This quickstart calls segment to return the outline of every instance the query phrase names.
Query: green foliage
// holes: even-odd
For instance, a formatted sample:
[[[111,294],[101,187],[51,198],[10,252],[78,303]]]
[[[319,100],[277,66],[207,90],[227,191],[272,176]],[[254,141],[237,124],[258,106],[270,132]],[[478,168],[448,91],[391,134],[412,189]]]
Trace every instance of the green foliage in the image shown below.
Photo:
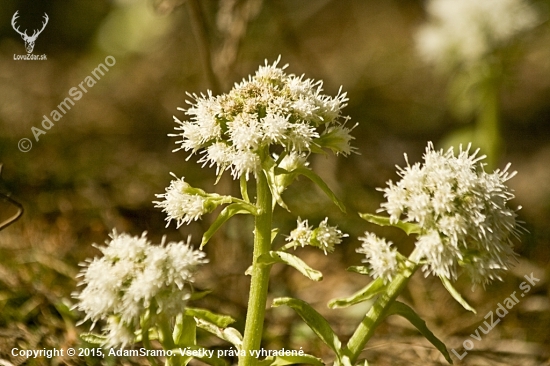
[[[380,294],[386,290],[386,286],[382,278],[378,278],[371,282],[365,287],[354,294],[348,297],[344,298],[333,299],[328,303],[328,307],[333,309],[338,308],[343,308],[351,306],[371,299]]]
[[[452,364],[453,362],[450,356],[444,343],[439,340],[428,328],[424,320],[422,320],[414,310],[407,305],[401,302],[395,301],[390,307],[387,312],[385,316],[394,315],[399,315],[410,321],[422,334],[425,338],[433,344],[443,355],[448,362]]]
[[[288,306],[295,310],[297,313],[314,332],[335,354],[340,361],[344,356],[341,342],[337,335],[335,334],[327,320],[307,303],[301,300],[292,298],[275,298],[272,305],[274,307],[278,307],[283,305]]]
[[[440,278],[444,286],[454,299],[460,304],[467,310],[472,312],[476,315],[476,310],[471,306],[468,303],[452,285],[450,281],[450,280],[443,276],[438,277]]]
[[[289,253],[278,251],[270,251],[269,253],[263,254],[259,257],[258,262],[260,264],[267,265],[271,265],[277,263],[281,263],[286,264],[294,268],[308,278],[314,281],[320,281],[323,277],[322,273],[309,267],[308,265],[295,255]]]
[[[387,217],[366,213],[360,213],[359,216],[363,219],[371,223],[381,226],[390,226],[398,228],[404,231],[407,235],[416,234],[420,233],[420,228],[417,224],[404,222],[399,219],[396,223],[392,223],[389,217]]]

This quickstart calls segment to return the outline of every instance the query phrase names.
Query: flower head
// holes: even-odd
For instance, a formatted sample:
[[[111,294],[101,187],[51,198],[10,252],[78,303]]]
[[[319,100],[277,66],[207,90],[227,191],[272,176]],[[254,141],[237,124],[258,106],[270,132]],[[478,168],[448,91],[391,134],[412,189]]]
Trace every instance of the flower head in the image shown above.
[[[113,230],[110,241],[106,241],[106,246],[98,247],[104,256],[88,260],[79,276],[82,280],[80,284],[85,286],[80,292],[73,295],[79,301],[75,308],[86,313],[84,321],[90,319],[95,323],[99,320],[107,320],[105,331],[108,345],[125,345],[133,342],[133,335],[139,326],[141,317],[147,309],[153,309],[152,314],[162,313],[172,317],[179,311],[191,294],[191,284],[198,266],[207,262],[204,253],[193,249],[188,242],[171,242],[167,244],[163,241],[160,245],[152,245],[147,239],[144,232],[141,237],[120,234]]]
[[[232,90],[225,95],[213,96],[210,91],[205,95],[189,95],[194,99],[185,113],[191,117],[187,122],[175,119],[178,124],[179,148],[192,153],[200,152],[204,154],[199,161],[211,166],[216,165],[218,175],[229,168],[235,179],[245,176],[256,175],[261,168],[262,158],[269,155],[269,147],[277,145],[283,147],[289,153],[310,153],[315,146],[317,149],[325,147],[337,153],[348,154],[352,150],[349,145],[352,138],[349,134],[350,129],[344,127],[338,121],[347,101],[346,93],[339,92],[334,98],[323,94],[322,83],[291,74],[285,74],[286,66],[278,67],[279,59],[271,65],[266,64],[260,67],[256,74],[236,84]]]
[[[176,220],[178,229],[183,224],[198,220],[205,214],[211,212],[220,204],[229,202],[226,197],[215,194],[208,194],[200,189],[191,187],[187,182],[185,182],[183,177],[178,179],[173,173],[171,173],[176,179],[171,181],[170,186],[166,188],[165,194],[157,194],[156,197],[165,199],[162,201],[154,201],[157,207],[163,208],[167,215],[166,221],[168,226],[172,220]]]
[[[430,19],[429,23],[422,27],[417,34],[417,46],[421,55],[428,61],[438,65],[468,63],[479,61],[496,49],[503,46],[518,34],[534,27],[538,19],[536,11],[524,0],[486,0],[482,1],[474,0],[432,0],[428,2],[427,11]]]
[[[292,231],[286,240],[292,243],[296,248],[299,244],[302,247],[309,245],[323,250],[326,255],[329,252],[333,252],[336,244],[340,244],[343,238],[349,235],[341,232],[337,227],[328,225],[328,218],[324,219],[317,228],[313,229],[313,227],[308,225],[308,221],[299,218],[297,222],[297,228]]]
[[[506,204],[515,196],[505,183],[516,174],[508,172],[509,165],[503,170],[498,170],[493,173],[486,173],[481,162],[485,156],[477,157],[478,150],[470,155],[470,148],[461,150],[456,157],[452,149],[436,151],[430,142],[424,156],[424,164],[408,165],[397,172],[402,178],[398,183],[389,182],[387,188],[383,189],[387,201],[380,206],[390,215],[390,220],[395,223],[399,220],[418,224],[421,230],[416,245],[420,255],[425,261],[424,271],[452,279],[456,278],[458,266],[464,268],[475,283],[486,283],[499,278],[499,273],[507,269],[510,258],[514,256],[511,238],[518,233],[515,211]]]
[[[356,250],[359,253],[365,254],[367,258],[362,261],[368,264],[373,278],[382,278],[386,283],[392,280],[398,269],[397,249],[391,247],[392,243],[378,237],[372,233],[366,232],[364,237],[359,238],[363,243],[361,247]]]

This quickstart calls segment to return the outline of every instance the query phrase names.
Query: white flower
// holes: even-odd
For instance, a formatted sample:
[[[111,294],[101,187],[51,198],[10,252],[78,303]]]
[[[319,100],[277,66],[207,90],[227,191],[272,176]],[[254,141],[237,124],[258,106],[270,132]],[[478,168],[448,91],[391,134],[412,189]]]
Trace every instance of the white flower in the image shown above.
[[[297,224],[297,228],[292,231],[286,240],[294,244],[296,248],[299,244],[302,248],[310,244],[311,238],[313,234],[312,226],[308,226],[308,220],[302,220],[298,217]]]
[[[199,265],[207,262],[204,252],[194,250],[188,242],[172,242],[165,245],[164,238],[160,245],[152,245],[147,239],[144,233],[141,237],[119,234],[114,231],[104,247],[99,247],[104,257],[89,260],[79,276],[82,280],[79,285],[85,286],[81,292],[73,295],[79,301],[75,307],[86,314],[84,321],[91,319],[94,323],[100,320],[107,320],[107,325],[104,331],[109,346],[124,345],[134,343],[134,332],[138,330],[141,317],[147,309],[153,307],[152,317],[161,312],[170,318],[181,311],[191,293],[190,284]]]
[[[328,218],[325,218],[316,229],[308,225],[308,220],[301,220],[299,217],[297,223],[297,228],[292,231],[286,240],[292,243],[296,248],[299,244],[302,248],[308,245],[316,247],[324,251],[325,255],[329,252],[333,252],[336,245],[341,243],[343,237],[348,237],[348,234],[345,234],[335,227],[328,225]]]
[[[427,61],[440,65],[477,62],[496,49],[503,46],[518,34],[534,27],[539,19],[536,12],[525,0],[432,0],[428,2],[427,8],[429,23],[422,27],[417,34],[416,38],[418,51]]]
[[[385,283],[391,282],[398,269],[397,249],[391,247],[392,243],[378,237],[374,233],[365,232],[365,236],[359,238],[363,243],[361,247],[356,250],[356,252],[367,255],[365,259],[361,262],[369,264],[370,269],[370,273],[374,279],[382,278]]]
[[[513,255],[511,238],[518,233],[515,211],[506,205],[515,196],[505,183],[516,174],[508,172],[509,165],[502,171],[498,170],[491,174],[484,172],[482,161],[485,157],[477,157],[478,150],[470,155],[469,147],[465,150],[461,149],[456,157],[452,149],[435,151],[430,142],[424,156],[424,164],[408,164],[398,172],[402,179],[396,183],[390,182],[384,190],[387,201],[380,206],[390,215],[390,220],[394,223],[401,219],[407,222],[417,223],[422,228],[416,245],[427,264],[423,267],[424,272],[453,279],[457,277],[457,267],[463,267],[468,271],[474,283],[487,283],[495,278],[499,278],[499,272],[507,269],[509,260]]]
[[[341,243],[343,237],[348,237],[348,234],[345,234],[334,226],[328,226],[328,218],[325,218],[320,224],[318,228],[313,231],[313,236],[311,240],[311,245],[319,248],[323,250],[325,254],[333,252],[336,245]]]
[[[309,153],[325,146],[316,144],[316,139],[320,138],[319,126],[324,126],[325,140],[332,139],[326,146],[336,153],[349,154],[350,129],[343,128],[338,121],[347,101],[346,93],[339,91],[336,97],[324,96],[321,82],[285,73],[286,66],[278,67],[279,60],[270,65],[261,66],[255,75],[236,84],[229,93],[215,97],[209,92],[205,95],[190,95],[194,100],[188,103],[192,106],[184,112],[191,117],[187,122],[175,118],[178,134],[172,136],[182,137],[177,143],[181,146],[176,150],[190,151],[192,154],[200,152],[204,154],[199,161],[210,166],[216,165],[218,175],[230,169],[235,180],[244,175],[248,179],[251,174],[255,175],[261,169],[262,163],[261,159],[282,148],[286,149],[286,153],[301,152]],[[280,147],[270,150],[275,145]]]
[[[127,345],[133,344],[135,340],[135,336],[130,327],[125,324],[113,316],[112,316],[107,319],[107,324],[105,328],[107,338],[105,346],[110,348],[120,346],[123,348]]]
[[[235,179],[239,178],[244,174],[248,181],[249,175],[252,173],[255,177],[257,173],[261,168],[261,162],[260,158],[257,154],[253,152],[248,150],[242,151],[236,151],[233,155],[233,165],[231,166],[232,174]]]
[[[167,215],[167,227],[172,220],[176,220],[178,229],[182,225],[201,218],[202,215],[209,212],[207,205],[207,198],[197,194],[189,193],[192,188],[189,184],[185,182],[183,177],[179,179],[174,175],[172,174],[177,179],[171,181],[170,186],[166,189],[166,193],[162,194],[157,194],[156,197],[165,199],[162,201],[154,201],[156,207],[163,208],[163,210]]]

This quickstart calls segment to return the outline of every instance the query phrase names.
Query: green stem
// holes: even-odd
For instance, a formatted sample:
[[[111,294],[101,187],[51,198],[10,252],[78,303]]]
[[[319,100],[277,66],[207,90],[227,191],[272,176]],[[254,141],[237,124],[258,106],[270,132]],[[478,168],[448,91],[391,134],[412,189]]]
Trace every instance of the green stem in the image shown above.
[[[270,267],[258,264],[258,259],[261,255],[270,251],[271,247],[272,203],[272,197],[265,174],[263,171],[258,174],[257,183],[257,199],[256,204],[258,212],[255,218],[253,261],[251,275],[251,283],[242,349],[247,354],[239,360],[239,366],[245,366],[254,365],[257,360],[251,353],[252,350],[259,350],[261,344],[268,290]]]
[[[384,320],[386,312],[406,286],[411,277],[419,267],[419,260],[416,248],[410,256],[405,266],[395,277],[389,284],[385,292],[379,296],[373,305],[369,310],[347,344],[348,353],[352,366],[356,361],[363,350],[366,344],[372,336],[378,325]]]
[[[172,350],[176,348],[172,335],[172,332],[169,319],[164,316],[163,314],[159,314],[157,323],[158,327],[159,335],[159,340],[164,350]],[[176,356],[167,357],[166,364],[168,366],[181,366],[181,355],[174,355]]]

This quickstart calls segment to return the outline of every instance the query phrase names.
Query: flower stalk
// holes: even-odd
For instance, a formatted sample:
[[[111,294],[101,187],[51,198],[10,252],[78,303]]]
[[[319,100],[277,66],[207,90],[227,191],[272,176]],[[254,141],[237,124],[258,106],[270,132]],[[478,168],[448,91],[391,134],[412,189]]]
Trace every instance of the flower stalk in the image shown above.
[[[257,177],[257,199],[256,204],[258,212],[255,218],[254,241],[253,261],[251,275],[251,283],[243,342],[243,349],[246,355],[239,360],[239,366],[246,366],[253,365],[257,360],[251,353],[252,350],[259,350],[262,338],[265,313],[267,299],[269,280],[269,275],[271,266],[262,265],[257,261],[261,255],[269,252],[271,248],[272,206],[272,195],[265,175],[262,171]]]
[[[347,346],[349,352],[348,355],[352,364],[355,364],[363,349],[374,333],[379,324],[385,319],[387,311],[404,289],[412,276],[420,266],[418,262],[418,252],[416,248],[409,257],[401,271],[399,271],[388,285],[386,291],[381,294],[369,310],[356,330],[350,339]]]

